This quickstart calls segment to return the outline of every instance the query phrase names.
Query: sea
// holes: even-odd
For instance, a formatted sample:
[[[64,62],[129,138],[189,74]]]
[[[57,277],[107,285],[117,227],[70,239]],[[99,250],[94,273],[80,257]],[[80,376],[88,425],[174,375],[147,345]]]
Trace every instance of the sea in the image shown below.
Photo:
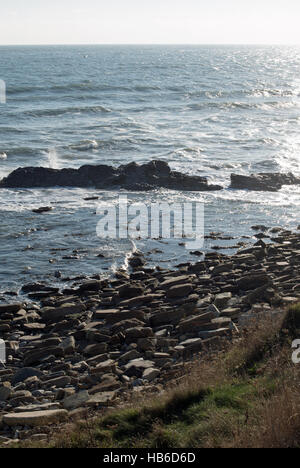
[[[143,193],[128,192],[128,203],[204,203],[205,239],[202,252],[233,253],[237,244],[247,246],[256,241],[252,225],[279,226],[293,230],[299,226],[300,186],[284,187],[277,193],[229,189],[231,173],[246,174],[261,172],[274,172],[300,174],[300,48],[296,46],[188,46],[184,45],[160,46],[137,45],[127,46],[92,45],[85,46],[0,46],[0,80],[6,84],[6,103],[0,103],[0,179],[19,167],[30,166],[43,166],[52,168],[79,167],[85,164],[106,164],[117,166],[131,162],[143,163],[155,159],[168,162],[172,169],[194,175],[206,176],[210,183],[221,184],[225,189],[215,192],[183,192],[162,189]],[[46,189],[0,189],[0,294],[3,301],[18,293],[23,284],[38,281],[61,287],[72,282],[77,276],[111,275],[119,268],[127,269],[129,256],[137,249],[143,252],[149,266],[171,268],[188,261],[200,261],[183,244],[182,239],[99,239],[96,231],[101,207],[116,206],[120,192],[65,187]],[[39,215],[31,211],[42,206],[53,206],[52,212]],[[211,232],[220,234],[222,239],[215,239]]]

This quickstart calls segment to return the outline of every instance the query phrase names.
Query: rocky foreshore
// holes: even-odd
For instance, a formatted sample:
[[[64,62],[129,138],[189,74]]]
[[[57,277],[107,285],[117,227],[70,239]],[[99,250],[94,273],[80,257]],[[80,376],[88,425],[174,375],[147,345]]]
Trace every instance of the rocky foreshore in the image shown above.
[[[46,439],[52,426],[64,424],[75,417],[82,417],[89,412],[120,405],[129,396],[146,392],[162,392],[165,384],[176,377],[187,360],[200,359],[202,354],[220,348],[234,337],[238,337],[240,329],[262,314],[279,312],[288,304],[298,301],[300,294],[300,234],[278,228],[270,229],[258,226],[264,233],[257,232],[257,243],[230,256],[215,252],[207,253],[203,261],[179,265],[175,271],[147,267],[141,253],[135,253],[130,260],[131,272],[118,271],[113,279],[106,279],[96,276],[63,291],[45,284],[28,284],[23,287],[23,293],[39,302],[0,304],[0,337],[6,341],[7,361],[0,369],[0,444],[29,438],[33,440]]]
[[[76,169],[71,168],[55,169],[44,167],[27,167],[19,168],[0,181],[0,188],[39,188],[62,187],[95,188],[103,190],[119,189],[121,188],[130,191],[148,191],[160,188],[187,191],[218,191],[225,188],[220,185],[209,184],[207,177],[189,175],[172,170],[166,162],[154,160],[148,163],[139,165],[135,162],[120,166],[117,168],[105,165],[86,165]],[[300,178],[292,174],[270,173],[261,173],[259,174],[243,175],[231,174],[231,189],[277,192],[285,185],[300,185]]]

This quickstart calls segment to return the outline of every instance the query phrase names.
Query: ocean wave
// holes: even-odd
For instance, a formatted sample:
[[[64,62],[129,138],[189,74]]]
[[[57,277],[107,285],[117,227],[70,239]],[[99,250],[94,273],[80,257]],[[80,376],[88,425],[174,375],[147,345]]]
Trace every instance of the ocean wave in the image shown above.
[[[40,148],[26,147],[21,146],[17,147],[12,147],[6,150],[6,154],[9,156],[35,156],[42,152],[43,150]]]
[[[86,151],[94,149],[96,149],[100,146],[99,145],[96,140],[86,140],[74,145],[70,145],[69,148],[78,151]]]
[[[131,86],[104,84],[94,83],[96,82],[83,81],[85,82],[79,82],[62,84],[48,85],[50,84],[44,86],[38,85],[10,86],[7,90],[8,94],[13,95],[13,94],[34,93],[38,91],[57,92],[63,91],[61,92],[82,91],[87,91],[108,92],[112,91],[117,92],[117,91],[134,92],[134,91],[139,92],[158,91],[163,89],[159,86],[143,84]]]
[[[295,102],[268,101],[260,103],[253,102],[232,102],[234,101],[226,102],[209,102],[205,101],[203,102],[187,104],[186,108],[192,110],[199,110],[207,108],[216,108],[220,110],[225,109],[234,109],[255,110],[255,109],[262,110],[268,110],[276,108],[289,108],[298,106]]]
[[[28,111],[23,111],[22,114],[27,116],[36,117],[60,116],[61,115],[77,113],[79,114],[90,113],[108,113],[112,111],[104,106],[96,105],[98,106],[70,107],[61,108],[53,109],[40,109]]]

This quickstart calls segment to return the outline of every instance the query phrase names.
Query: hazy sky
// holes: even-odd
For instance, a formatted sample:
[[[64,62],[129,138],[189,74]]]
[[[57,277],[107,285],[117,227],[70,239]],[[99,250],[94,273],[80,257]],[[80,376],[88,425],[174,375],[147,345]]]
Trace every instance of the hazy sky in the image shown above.
[[[0,0],[0,44],[83,44],[94,43],[173,43],[177,44],[192,43],[294,43],[300,44],[300,0],[295,0]]]

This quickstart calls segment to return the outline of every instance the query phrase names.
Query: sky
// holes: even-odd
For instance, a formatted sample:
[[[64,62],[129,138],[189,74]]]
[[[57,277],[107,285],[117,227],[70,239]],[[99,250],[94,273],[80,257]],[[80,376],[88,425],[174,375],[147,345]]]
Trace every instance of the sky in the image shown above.
[[[221,44],[300,44],[300,0],[294,0],[8,0],[0,0],[0,45],[17,44]]]

